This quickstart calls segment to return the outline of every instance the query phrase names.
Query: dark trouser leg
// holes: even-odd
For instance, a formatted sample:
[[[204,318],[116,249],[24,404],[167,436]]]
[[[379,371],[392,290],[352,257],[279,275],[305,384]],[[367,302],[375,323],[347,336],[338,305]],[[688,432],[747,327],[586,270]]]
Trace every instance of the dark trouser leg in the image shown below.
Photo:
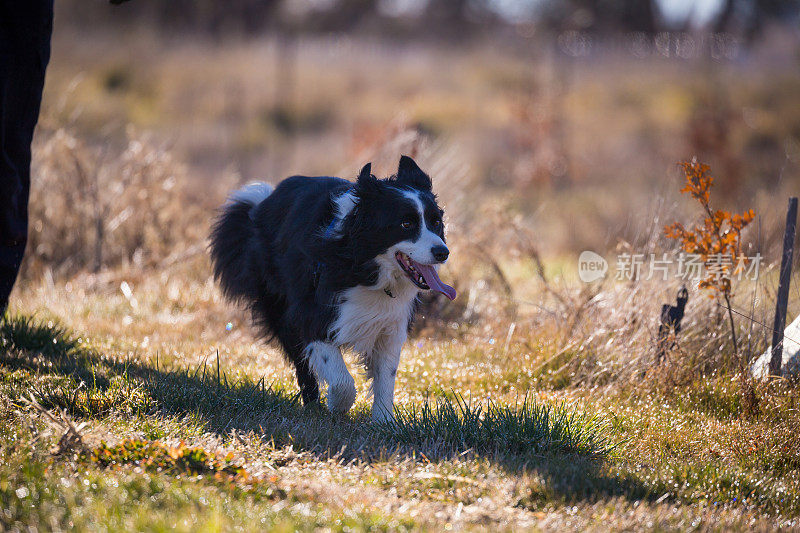
[[[0,314],[5,310],[11,290],[17,277],[27,241],[28,217],[28,198],[30,186],[31,141],[39,112],[46,67],[49,60],[53,12],[53,0],[0,0]]]

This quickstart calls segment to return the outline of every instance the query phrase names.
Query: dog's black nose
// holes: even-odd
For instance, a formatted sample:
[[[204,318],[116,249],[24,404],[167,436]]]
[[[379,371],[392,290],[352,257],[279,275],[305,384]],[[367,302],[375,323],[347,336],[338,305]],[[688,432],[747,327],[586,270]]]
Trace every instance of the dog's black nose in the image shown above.
[[[449,251],[447,247],[442,245],[438,245],[431,248],[431,252],[434,258],[438,262],[443,262],[447,259],[449,255]]]

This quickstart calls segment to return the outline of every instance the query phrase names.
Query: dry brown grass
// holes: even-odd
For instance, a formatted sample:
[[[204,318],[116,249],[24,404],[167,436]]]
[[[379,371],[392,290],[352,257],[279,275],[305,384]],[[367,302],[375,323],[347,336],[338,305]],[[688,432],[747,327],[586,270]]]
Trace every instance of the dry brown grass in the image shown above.
[[[25,274],[29,279],[41,276],[47,269],[51,277],[68,278],[82,272],[94,272],[122,266],[133,269],[152,269],[163,262],[175,261],[187,254],[197,252],[207,234],[211,207],[207,191],[194,190],[185,166],[176,162],[164,148],[159,148],[143,137],[130,137],[124,149],[118,152],[108,148],[92,148],[64,128],[40,133],[40,141],[34,154],[38,169],[33,184],[30,215],[31,231]]]

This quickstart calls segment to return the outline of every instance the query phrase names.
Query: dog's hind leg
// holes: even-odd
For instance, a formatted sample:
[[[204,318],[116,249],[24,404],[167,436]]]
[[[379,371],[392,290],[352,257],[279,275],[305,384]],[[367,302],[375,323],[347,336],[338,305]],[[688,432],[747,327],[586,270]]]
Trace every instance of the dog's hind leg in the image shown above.
[[[294,332],[287,328],[279,330],[277,335],[278,339],[283,347],[287,357],[295,367],[297,379],[304,405],[309,405],[319,401],[319,387],[316,377],[310,367],[304,352],[303,345],[300,339]]]
[[[294,361],[297,377],[298,384],[300,388],[304,406],[319,402],[319,388],[317,380],[308,363],[307,358],[300,357]]]
[[[347,369],[340,350],[337,346],[327,342],[312,342],[305,348],[305,357],[316,376],[328,384],[327,402],[329,410],[333,413],[346,413],[354,403],[356,395],[355,383],[353,378]]]

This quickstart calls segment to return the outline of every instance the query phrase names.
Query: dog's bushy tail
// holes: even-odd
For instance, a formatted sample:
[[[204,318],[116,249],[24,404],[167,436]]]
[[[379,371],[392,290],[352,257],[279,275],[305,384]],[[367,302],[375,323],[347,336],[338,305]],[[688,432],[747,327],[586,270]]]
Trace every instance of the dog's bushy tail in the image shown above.
[[[250,266],[250,257],[255,230],[252,215],[255,208],[272,193],[272,186],[262,183],[254,183],[234,192],[229,198],[220,215],[213,225],[210,240],[210,252],[215,278],[219,283],[225,296],[233,300],[245,299],[249,300],[258,294],[257,280]]]

